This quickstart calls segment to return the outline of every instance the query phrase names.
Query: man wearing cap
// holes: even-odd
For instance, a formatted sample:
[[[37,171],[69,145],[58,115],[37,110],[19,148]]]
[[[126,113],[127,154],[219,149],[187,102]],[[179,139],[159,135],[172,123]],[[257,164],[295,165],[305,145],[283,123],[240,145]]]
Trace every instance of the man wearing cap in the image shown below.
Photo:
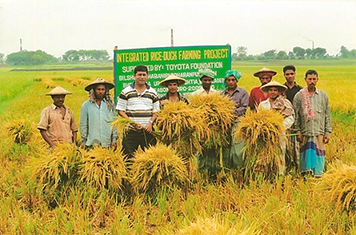
[[[325,165],[325,144],[329,143],[330,135],[332,130],[329,104],[329,100],[326,93],[316,88],[317,83],[319,79],[317,71],[313,70],[308,70],[305,75],[305,81],[307,86],[299,91],[294,98],[293,104],[296,115],[295,127],[297,131],[297,137],[300,143],[300,169],[302,174],[310,174],[316,177],[321,177],[323,173]]]
[[[163,108],[165,104],[167,104],[169,102],[175,102],[182,101],[186,103],[187,104],[189,103],[187,99],[182,95],[178,92],[178,87],[184,85],[186,81],[185,80],[185,79],[179,77],[173,74],[170,75],[162,81],[160,83],[161,86],[166,87],[168,88],[168,92],[163,96],[160,98],[159,99],[160,103],[160,107]]]
[[[116,109],[121,117],[132,120],[136,123],[124,136],[122,144],[124,153],[129,161],[132,159],[134,153],[138,148],[139,146],[144,149],[151,145],[156,145],[156,138],[152,135],[153,127],[153,122],[156,120],[159,109],[159,102],[156,91],[146,83],[148,79],[148,70],[146,66],[142,65],[137,65],[134,70],[134,74],[135,82],[130,85],[123,90],[118,98]]]
[[[231,131],[230,141],[231,145],[224,152],[224,166],[225,166],[231,169],[235,169],[239,167],[243,167],[242,158],[242,150],[244,146],[244,142],[238,141],[234,138],[235,133],[238,126],[239,118],[244,116],[249,103],[249,96],[247,91],[237,86],[238,82],[242,76],[240,72],[236,70],[228,70],[225,75],[225,84],[227,85],[227,89],[222,92],[221,94],[230,98],[235,104],[235,121]]]
[[[202,69],[198,71],[199,75],[202,86],[191,94],[194,95],[205,95],[211,93],[218,92],[213,88],[211,87],[214,77],[215,76],[213,71],[210,69]]]
[[[97,145],[104,147],[111,147],[115,149],[117,145],[117,132],[111,128],[111,124],[110,123],[116,119],[116,115],[113,103],[110,97],[109,90],[114,88],[114,84],[109,82],[102,78],[98,78],[85,87],[85,90],[89,92],[89,99],[83,103],[81,108],[80,125],[80,132],[82,144],[81,146],[85,148]]]
[[[261,83],[261,86],[255,87],[251,90],[249,100],[249,106],[254,112],[258,106],[260,102],[265,100],[268,98],[268,94],[267,93],[260,90],[260,87],[270,82],[271,81],[273,76],[277,74],[278,73],[265,67],[262,68],[262,69],[255,73],[254,72],[254,76],[259,78]]]
[[[72,93],[58,86],[45,95],[52,96],[53,104],[43,109],[41,115],[40,121],[38,125],[41,135],[45,141],[49,144],[52,149],[54,148],[57,142],[64,142],[76,144],[77,132],[77,127],[75,123],[74,116],[72,112],[68,107],[64,105],[65,96]]]
[[[285,98],[282,94],[287,88],[286,86],[279,83],[275,81],[272,81],[260,87],[261,91],[268,93],[269,99],[262,101],[259,105],[258,109],[265,109],[269,110],[271,109],[275,110],[279,112],[283,115],[284,119],[283,123],[285,130],[290,129],[294,122],[294,112],[293,107],[290,101]],[[282,138],[281,145],[280,161],[281,163],[279,167],[279,173],[280,175],[284,174],[285,170],[285,163],[286,141],[285,132]]]

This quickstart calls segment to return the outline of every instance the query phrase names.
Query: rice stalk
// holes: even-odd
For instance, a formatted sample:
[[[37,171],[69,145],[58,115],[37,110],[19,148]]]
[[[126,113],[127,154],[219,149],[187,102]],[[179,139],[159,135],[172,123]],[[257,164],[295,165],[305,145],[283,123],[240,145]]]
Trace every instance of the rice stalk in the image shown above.
[[[234,138],[243,140],[246,144],[243,150],[243,156],[245,163],[245,175],[257,174],[261,173],[268,178],[273,178],[279,171],[279,167],[281,163],[280,157],[282,136],[284,132],[283,120],[283,116],[279,113],[273,110],[260,110],[257,112],[247,112],[245,117],[241,118],[236,132]]]
[[[112,128],[117,129],[118,135],[119,137],[123,137],[130,128],[133,128],[133,125],[136,125],[136,123],[130,119],[128,119],[124,118],[119,115],[118,115],[116,120],[112,122],[111,123]]]
[[[99,190],[108,189],[117,190],[121,190],[123,181],[125,179],[127,174],[123,154],[119,151],[115,151],[115,152],[111,149],[96,146],[87,152],[82,150],[83,157],[80,159],[79,168],[80,181]]]
[[[182,159],[172,147],[166,146],[162,143],[158,143],[157,145],[149,148],[144,152],[141,151],[136,153],[131,168],[131,182],[133,189],[137,192],[146,192],[150,193],[155,192],[159,189],[166,187],[170,187],[173,185],[182,186],[187,180],[187,172],[186,168],[185,163]]]
[[[34,129],[33,125],[30,121],[23,119],[19,119],[21,120],[15,120],[7,124],[7,129],[9,133],[9,135],[13,140],[15,143],[22,144],[27,144],[30,140],[33,134],[35,127]]]

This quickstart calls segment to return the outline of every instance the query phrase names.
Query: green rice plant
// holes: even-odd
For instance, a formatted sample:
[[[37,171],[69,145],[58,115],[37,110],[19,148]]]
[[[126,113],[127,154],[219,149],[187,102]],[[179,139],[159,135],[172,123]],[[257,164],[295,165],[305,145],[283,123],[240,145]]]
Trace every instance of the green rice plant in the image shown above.
[[[326,200],[330,200],[332,204],[336,206],[337,210],[355,211],[356,207],[356,168],[355,164],[347,165],[340,162],[335,163],[337,164],[332,165],[328,171],[324,173],[318,188],[323,190],[325,192],[324,195],[326,195]]]
[[[47,192],[59,189],[67,183],[75,180],[77,169],[78,159],[78,155],[76,147],[72,144],[68,143],[61,143],[56,145],[56,146],[52,152],[48,152],[37,157],[30,157],[28,169],[33,177],[35,181],[42,185],[42,190]]]
[[[87,152],[82,151],[82,157],[80,160],[79,169],[80,181],[90,186],[97,188],[98,190],[102,190],[106,188],[114,190],[114,191],[121,190],[123,181],[127,176],[126,166],[124,161],[124,157],[121,151],[115,151],[115,152],[111,149],[96,146]]]
[[[204,125],[203,118],[200,118],[201,113],[198,109],[194,109],[189,106],[185,103],[180,101],[181,102],[170,102],[165,105],[163,109],[159,112],[157,117],[156,124],[160,134],[159,139],[165,144],[170,144],[186,159],[190,158],[197,152],[201,152],[201,146],[198,140],[204,136],[205,136],[206,129]]]
[[[253,226],[248,228],[245,227],[242,221],[237,221],[235,224],[234,222],[216,218],[203,218],[199,217],[196,221],[178,231],[165,233],[167,234],[186,235],[207,235],[205,234],[214,235],[255,235],[260,234],[260,231],[254,230]]]
[[[273,178],[279,171],[279,167],[281,163],[280,157],[282,136],[284,132],[283,120],[283,116],[279,113],[273,110],[260,110],[257,112],[247,112],[245,117],[241,118],[235,136],[236,139],[242,139],[246,144],[243,150],[243,156],[245,163],[245,175],[248,176],[261,173],[269,179]]]
[[[166,187],[171,187],[173,184],[177,186],[183,186],[187,181],[187,172],[186,168],[185,163],[182,159],[172,147],[160,143],[156,145],[149,148],[144,152],[140,151],[136,152],[131,169],[131,182],[133,189],[137,192],[143,192],[152,193],[156,192],[160,189]]]
[[[32,122],[29,121],[24,119],[18,119],[20,120],[15,120],[7,124],[7,129],[9,133],[9,134],[15,143],[22,144],[27,144],[30,140],[32,135],[35,130],[35,129]]]
[[[199,139],[203,146],[203,148],[213,148],[211,147],[219,148],[226,145],[228,136],[233,122],[234,116],[234,102],[227,97],[221,95],[217,93],[214,93],[206,95],[194,95],[189,98],[191,108],[196,109],[200,112],[199,118],[201,118],[204,126],[204,130],[202,135],[198,135]]]

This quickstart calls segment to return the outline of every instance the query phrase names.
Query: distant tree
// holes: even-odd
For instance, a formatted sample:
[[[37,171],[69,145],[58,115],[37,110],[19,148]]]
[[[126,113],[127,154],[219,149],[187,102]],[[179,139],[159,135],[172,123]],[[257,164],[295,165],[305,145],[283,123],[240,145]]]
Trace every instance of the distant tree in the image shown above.
[[[291,59],[295,59],[296,58],[294,53],[291,51],[289,51],[288,54],[288,58]]]
[[[4,54],[2,53],[0,53],[0,64],[3,64],[4,62]]]
[[[276,56],[276,60],[277,59],[283,60],[288,59],[288,55],[287,54],[285,51],[279,51]]]
[[[327,52],[328,51],[324,48],[318,47],[314,49],[315,57],[316,58],[324,58]]]
[[[306,53],[305,49],[297,46],[298,47],[295,47],[293,48],[293,52],[298,59],[304,59],[305,57],[305,53]]]
[[[108,61],[109,57],[108,52],[105,50],[70,50],[66,52],[65,53],[62,57],[64,62],[77,62],[96,61]]]
[[[305,50],[306,58],[311,59],[312,58],[314,54],[312,49],[308,48]]]
[[[343,58],[349,58],[351,57],[351,53],[350,52],[345,46],[341,46],[340,53],[340,57]]]
[[[275,59],[276,57],[276,50],[270,50],[263,53],[263,54],[266,59]]]
[[[35,51],[22,51],[9,54],[6,59],[6,64],[19,65],[36,65],[48,63],[57,63],[58,59],[51,55],[46,53],[46,52],[39,50]]]

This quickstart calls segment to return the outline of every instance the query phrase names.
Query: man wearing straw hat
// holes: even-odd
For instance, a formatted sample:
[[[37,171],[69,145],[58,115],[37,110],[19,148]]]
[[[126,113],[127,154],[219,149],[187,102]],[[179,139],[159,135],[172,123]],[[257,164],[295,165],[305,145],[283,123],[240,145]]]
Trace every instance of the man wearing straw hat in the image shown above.
[[[267,109],[267,110],[271,109],[275,110],[279,112],[283,115],[284,119],[283,124],[286,130],[290,128],[294,122],[294,112],[293,107],[290,101],[283,96],[282,94],[286,91],[287,87],[275,81],[272,81],[260,87],[261,91],[268,93],[269,98],[261,102],[258,107],[260,109]],[[286,143],[286,139],[285,134],[282,136],[282,140],[280,144],[281,152],[279,156],[280,158],[279,174],[282,175],[285,171],[285,163]]]
[[[256,110],[260,102],[265,100],[268,98],[268,94],[267,93],[260,90],[260,87],[268,83],[273,79],[271,78],[277,74],[277,72],[265,67],[263,67],[263,68],[255,73],[254,74],[255,77],[258,77],[261,83],[261,85],[257,87],[255,87],[251,90],[249,98],[249,105],[251,109],[252,110]]]
[[[307,86],[299,91],[294,98],[293,104],[296,115],[295,127],[298,133],[297,137],[300,143],[300,169],[302,174],[310,174],[316,177],[321,177],[323,173],[325,165],[325,144],[329,143],[330,135],[332,130],[329,104],[329,100],[326,93],[316,88],[317,83],[319,79],[317,71],[313,70],[308,70],[305,75],[305,81]]]
[[[53,104],[43,109],[41,115],[40,121],[38,127],[43,138],[49,145],[53,149],[57,142],[66,142],[76,144],[77,128],[72,111],[68,107],[64,105],[65,96],[72,93],[59,86],[58,86],[46,94],[52,98]]]
[[[186,103],[187,104],[189,103],[187,99],[182,95],[178,92],[178,87],[184,85],[186,81],[186,80],[177,76],[173,74],[170,75],[162,81],[160,83],[161,86],[169,88],[168,89],[168,91],[163,97],[159,98],[161,108],[163,108],[165,104],[167,104],[169,102],[175,102],[182,101]]]
[[[202,86],[198,89],[191,94],[193,95],[205,95],[211,93],[217,92],[215,89],[211,87],[215,74],[211,69],[206,68],[204,69],[200,69],[198,73],[199,73],[199,75]]]
[[[110,123],[116,119],[116,114],[114,109],[114,105],[111,99],[109,91],[110,89],[114,88],[114,83],[109,82],[102,78],[98,78],[85,87],[85,90],[89,92],[89,99],[83,103],[81,108],[80,125],[80,133],[82,142],[81,146],[85,148],[97,145],[104,147],[111,147],[115,149],[117,145],[117,132],[111,128],[111,124]]]

